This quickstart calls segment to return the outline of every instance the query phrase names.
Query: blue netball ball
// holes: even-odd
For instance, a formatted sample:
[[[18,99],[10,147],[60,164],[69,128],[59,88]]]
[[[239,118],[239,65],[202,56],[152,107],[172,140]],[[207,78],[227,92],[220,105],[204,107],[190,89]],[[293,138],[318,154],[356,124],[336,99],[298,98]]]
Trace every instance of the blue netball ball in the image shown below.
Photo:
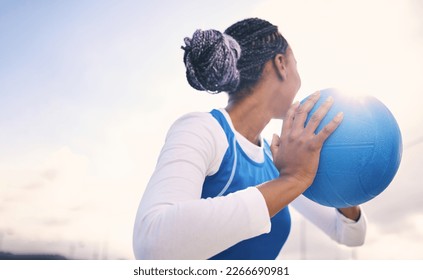
[[[317,174],[312,184],[304,193],[306,197],[322,205],[340,208],[358,205],[373,199],[387,188],[396,174],[400,164],[402,153],[402,141],[400,129],[393,115],[381,101],[371,96],[356,97],[348,95],[337,89],[326,89],[321,91],[321,97],[308,116],[306,123],[321,104],[330,96],[334,97],[334,102],[330,110],[317,129],[316,134],[327,124],[331,121],[338,112],[344,112],[344,119],[335,132],[325,142],[322,149]]]

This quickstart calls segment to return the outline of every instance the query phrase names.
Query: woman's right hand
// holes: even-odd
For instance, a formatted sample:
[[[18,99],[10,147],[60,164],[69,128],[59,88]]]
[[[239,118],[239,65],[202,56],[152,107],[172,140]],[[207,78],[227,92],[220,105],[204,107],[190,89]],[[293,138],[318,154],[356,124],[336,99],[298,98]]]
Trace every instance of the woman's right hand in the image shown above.
[[[283,122],[282,131],[280,137],[275,134],[272,139],[271,148],[274,164],[280,172],[280,176],[298,183],[306,188],[312,184],[317,171],[320,156],[320,152],[325,141],[335,130],[339,125],[343,118],[343,113],[338,113],[333,120],[326,125],[319,133],[315,134],[316,129],[329,110],[333,102],[333,98],[329,97],[315,112],[311,117],[306,126],[305,122],[309,113],[320,97],[320,92],[315,92],[301,105],[297,102],[290,107]]]

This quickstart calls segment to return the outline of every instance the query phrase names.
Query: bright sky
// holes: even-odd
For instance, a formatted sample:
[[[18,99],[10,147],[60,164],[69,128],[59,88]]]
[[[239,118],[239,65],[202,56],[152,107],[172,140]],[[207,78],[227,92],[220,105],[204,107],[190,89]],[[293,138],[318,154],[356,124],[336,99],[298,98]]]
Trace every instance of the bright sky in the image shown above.
[[[177,117],[191,111],[208,111],[226,104],[226,94],[214,96],[193,90],[186,82],[180,47],[185,36],[190,36],[198,28],[223,30],[236,21],[253,16],[262,17],[277,25],[293,47],[302,81],[298,100],[318,89],[335,86],[378,97],[394,113],[401,128],[405,145],[401,167],[391,186],[377,198],[363,205],[369,220],[368,239],[364,246],[353,250],[336,245],[297,215],[290,239],[280,258],[423,259],[423,191],[417,178],[423,166],[423,114],[422,106],[423,72],[423,3],[417,0],[397,1],[272,0],[158,1],[94,1],[22,1],[0,0],[0,251],[19,253],[59,253],[71,258],[119,258],[132,259],[132,226],[139,200],[151,174],[168,128]],[[265,138],[280,130],[280,122],[274,121],[264,132]]]

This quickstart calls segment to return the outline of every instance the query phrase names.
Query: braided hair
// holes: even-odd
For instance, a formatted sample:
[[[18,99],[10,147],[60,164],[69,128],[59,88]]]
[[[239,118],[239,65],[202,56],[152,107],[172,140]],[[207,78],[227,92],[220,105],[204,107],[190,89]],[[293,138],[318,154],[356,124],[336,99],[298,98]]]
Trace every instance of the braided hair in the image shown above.
[[[250,89],[261,77],[265,63],[279,53],[285,54],[288,44],[284,37],[280,34],[277,27],[266,21],[258,18],[250,18],[238,22],[226,29],[224,33],[213,29],[204,31],[200,30],[196,30],[191,38],[184,38],[185,46],[181,47],[185,51],[183,59],[186,67],[186,76],[189,83],[195,89],[212,93],[217,93],[223,91],[233,94]]]

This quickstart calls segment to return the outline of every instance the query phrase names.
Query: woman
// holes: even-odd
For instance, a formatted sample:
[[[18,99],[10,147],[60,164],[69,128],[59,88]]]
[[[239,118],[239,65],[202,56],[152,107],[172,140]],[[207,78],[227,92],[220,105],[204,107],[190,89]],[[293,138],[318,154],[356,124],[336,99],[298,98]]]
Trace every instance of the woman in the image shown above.
[[[191,39],[185,38],[184,60],[188,82],[195,89],[216,93],[223,91],[228,92],[229,100],[226,108],[213,110],[209,113],[190,113],[177,120],[170,129],[156,166],[140,204],[135,223],[133,240],[135,257],[141,259],[276,259],[289,234],[291,222],[288,207],[290,203],[337,242],[352,246],[361,245],[364,241],[366,222],[359,206],[341,209],[332,209],[315,204],[300,195],[311,185],[316,174],[321,149],[324,142],[342,121],[341,112],[316,135],[314,131],[333,103],[330,97],[316,112],[305,127],[305,122],[307,115],[319,98],[319,92],[314,93],[304,104],[292,103],[301,83],[292,50],[277,28],[265,20],[250,18],[233,24],[224,33],[214,30],[196,31]],[[261,136],[261,132],[272,118],[284,119],[280,136],[274,135],[270,146]]]

